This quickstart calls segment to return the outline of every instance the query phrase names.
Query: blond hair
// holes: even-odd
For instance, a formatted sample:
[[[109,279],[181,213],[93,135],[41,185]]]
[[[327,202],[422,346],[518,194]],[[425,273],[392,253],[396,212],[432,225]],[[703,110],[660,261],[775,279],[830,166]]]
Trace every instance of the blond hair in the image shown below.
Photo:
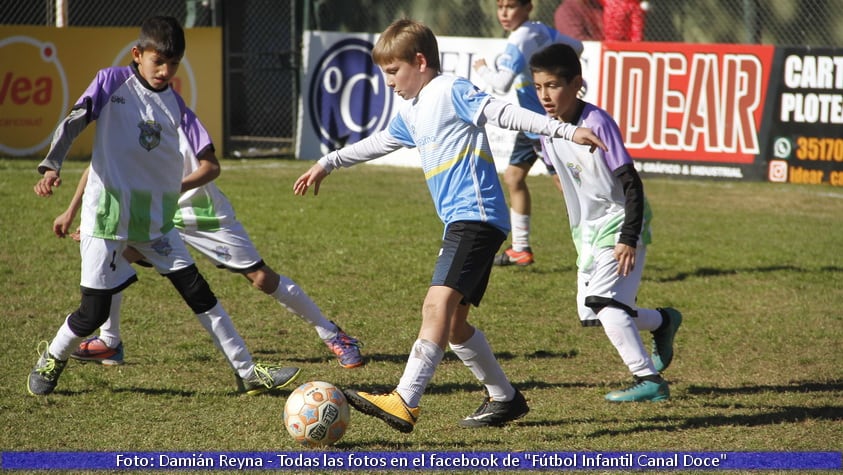
[[[415,61],[416,54],[420,53],[426,58],[428,67],[439,71],[441,67],[437,40],[430,28],[420,22],[408,19],[399,19],[390,24],[379,37],[372,51],[372,56],[375,63],[379,65],[387,64],[395,60],[401,60],[411,63]]]

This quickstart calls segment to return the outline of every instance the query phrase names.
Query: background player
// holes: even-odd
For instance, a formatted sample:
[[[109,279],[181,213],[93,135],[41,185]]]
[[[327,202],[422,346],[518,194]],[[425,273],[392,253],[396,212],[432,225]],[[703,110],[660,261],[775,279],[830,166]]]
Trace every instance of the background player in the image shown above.
[[[499,94],[504,94],[514,87],[518,102],[521,106],[538,113],[543,112],[535,93],[528,62],[533,53],[548,45],[561,42],[572,46],[581,54],[584,45],[579,40],[569,37],[542,23],[528,20],[533,8],[532,0],[497,0],[497,18],[504,30],[510,32],[505,49],[495,67],[490,67],[483,58],[476,60],[473,66],[477,74]],[[526,266],[535,262],[530,242],[531,197],[526,179],[537,158],[541,155],[539,135],[518,131],[509,163],[504,173],[504,181],[509,192],[510,216],[512,231],[511,245],[495,259],[495,264],[503,266],[513,265]],[[555,174],[551,165],[546,166],[551,175]]]

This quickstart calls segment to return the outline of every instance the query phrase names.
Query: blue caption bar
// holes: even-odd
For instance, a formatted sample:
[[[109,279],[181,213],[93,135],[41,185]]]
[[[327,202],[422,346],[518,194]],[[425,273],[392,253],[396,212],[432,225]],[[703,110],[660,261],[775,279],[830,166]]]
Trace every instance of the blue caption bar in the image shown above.
[[[843,470],[843,454],[839,452],[570,452],[431,452],[2,452],[0,466],[4,470],[167,470],[190,469],[217,470],[299,470],[303,469],[352,470],[392,469],[437,470],[486,469],[495,471],[540,470],[605,470],[609,469],[640,470]]]

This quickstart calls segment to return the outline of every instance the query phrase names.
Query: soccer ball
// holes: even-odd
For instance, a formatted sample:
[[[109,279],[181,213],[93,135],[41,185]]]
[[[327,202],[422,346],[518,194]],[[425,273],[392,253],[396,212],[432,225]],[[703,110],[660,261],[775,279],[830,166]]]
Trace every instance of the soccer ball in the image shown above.
[[[294,390],[289,396],[285,405],[283,417],[285,426],[290,435],[299,443],[308,447],[316,447],[332,445],[342,438],[349,424],[350,418],[349,406],[343,393],[334,385],[326,382],[318,381],[312,381],[303,384]]]

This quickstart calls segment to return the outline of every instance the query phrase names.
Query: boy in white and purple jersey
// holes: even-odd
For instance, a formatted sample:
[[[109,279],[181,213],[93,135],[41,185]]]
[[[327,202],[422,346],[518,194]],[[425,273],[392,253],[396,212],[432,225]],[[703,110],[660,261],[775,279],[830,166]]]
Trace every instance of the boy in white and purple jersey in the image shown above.
[[[354,408],[383,420],[398,431],[411,432],[420,413],[419,402],[448,345],[485,387],[488,395],[476,412],[460,421],[463,427],[480,427],[503,424],[524,416],[529,409],[523,396],[509,381],[495,357],[484,334],[467,322],[470,305],[479,305],[487,286],[494,257],[509,231],[508,212],[484,128],[487,123],[504,128],[560,137],[593,146],[604,146],[589,130],[556,121],[483,93],[466,79],[441,75],[437,40],[431,30],[421,23],[404,19],[392,23],[379,38],[371,54],[385,74],[387,85],[407,101],[385,130],[324,156],[294,183],[294,193],[304,195],[312,185],[316,195],[322,181],[332,170],[371,160],[403,147],[416,148],[437,213],[445,227],[432,279],[422,307],[422,325],[396,389],[388,394],[377,394],[349,389],[344,392]]]
[[[243,275],[253,286],[270,296],[285,308],[312,326],[325,344],[334,354],[343,368],[354,368],[365,364],[359,348],[361,344],[324,315],[321,309],[296,282],[272,269],[263,259],[245,228],[236,216],[233,205],[213,181],[186,191],[180,197],[174,223],[183,242],[203,254],[219,268]],[[120,329],[120,313],[122,302],[122,292],[113,294],[108,320],[100,327],[100,334],[84,340],[70,356],[74,359],[97,362],[107,366],[123,364],[124,350]],[[53,231],[59,237],[71,236],[78,241],[78,233],[68,233],[79,209],[89,172],[87,168],[67,209],[54,220]],[[190,176],[201,167],[201,163],[190,149],[184,151],[184,177]],[[123,253],[125,258],[140,265],[147,265],[135,251]]]
[[[578,55],[570,46],[558,44],[547,47],[533,55],[530,64],[536,89],[544,109],[549,116],[590,129],[607,145],[608,150],[595,150],[551,137],[542,138],[544,153],[556,169],[561,182],[573,239],[577,252],[578,286],[577,297],[578,313],[583,326],[601,326],[635,379],[630,388],[609,392],[605,398],[610,401],[661,401],[669,398],[669,385],[660,375],[672,362],[674,337],[682,321],[682,314],[673,308],[650,309],[637,307],[636,301],[646,257],[646,249],[651,240],[650,230],[651,210],[645,196],[643,184],[626,149],[619,128],[613,118],[603,109],[578,99],[577,94],[582,84],[582,70]],[[639,334],[640,329],[653,332],[653,355],[648,353]]]
[[[34,186],[36,194],[47,198],[61,182],[59,171],[74,139],[91,123],[96,121],[97,127],[90,169],[82,204],[81,233],[81,304],[64,321],[52,341],[39,344],[39,358],[28,377],[27,390],[32,395],[47,395],[53,391],[71,353],[108,318],[113,294],[117,294],[137,280],[134,268],[121,256],[128,247],[133,248],[161,274],[168,278],[211,336],[243,383],[243,389],[251,395],[287,385],[299,374],[300,369],[255,363],[229,317],[198,270],[174,226],[174,217],[182,191],[209,183],[219,175],[219,166],[210,137],[196,116],[170,86],[185,51],[184,33],[178,21],[170,17],[152,17],[143,23],[137,45],[132,48],[132,66],[102,69],[57,129],[48,155],[39,165],[38,170],[43,176]],[[200,163],[195,172],[183,177],[184,153],[193,153]]]
[[[551,44],[558,43],[568,44],[581,54],[583,50],[583,42],[562,34],[544,23],[529,20],[533,5],[531,0],[496,0],[498,21],[505,30],[510,32],[505,49],[491,68],[483,58],[476,60],[473,67],[477,74],[498,93],[503,94],[512,89],[516,92],[517,101],[522,107],[538,113],[544,112],[536,94],[529,67],[529,58],[537,51]],[[534,263],[534,257],[530,242],[531,197],[526,180],[528,174],[540,154],[539,135],[520,131],[516,136],[508,167],[504,172],[504,180],[509,192],[512,233],[511,245],[494,260],[496,265],[507,266],[512,265],[525,266]],[[552,165],[545,163],[549,174],[556,175]]]

